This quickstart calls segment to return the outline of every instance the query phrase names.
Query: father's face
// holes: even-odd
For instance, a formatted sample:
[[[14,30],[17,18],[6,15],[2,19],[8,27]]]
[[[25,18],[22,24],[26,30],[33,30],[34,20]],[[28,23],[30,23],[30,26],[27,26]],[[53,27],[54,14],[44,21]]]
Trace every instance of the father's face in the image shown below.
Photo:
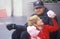
[[[44,10],[44,7],[38,7],[34,9],[35,13],[35,14],[39,15],[43,14]]]

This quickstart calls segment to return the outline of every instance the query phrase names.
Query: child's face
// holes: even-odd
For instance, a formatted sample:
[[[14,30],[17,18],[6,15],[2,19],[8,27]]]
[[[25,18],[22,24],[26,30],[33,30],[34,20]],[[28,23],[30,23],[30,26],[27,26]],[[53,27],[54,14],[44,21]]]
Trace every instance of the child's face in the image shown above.
[[[43,27],[44,24],[42,20],[43,19],[40,19],[38,20],[36,25],[38,25],[36,27],[41,30],[42,28],[43,30],[44,25]]]
[[[37,25],[40,26],[44,25],[43,21],[41,21],[43,20],[39,18],[37,22]]]

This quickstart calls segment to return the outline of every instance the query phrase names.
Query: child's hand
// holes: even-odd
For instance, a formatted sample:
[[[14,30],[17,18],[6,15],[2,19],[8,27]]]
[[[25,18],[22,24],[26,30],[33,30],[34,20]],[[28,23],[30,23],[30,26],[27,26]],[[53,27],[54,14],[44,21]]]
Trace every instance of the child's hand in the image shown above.
[[[36,37],[39,33],[40,31],[37,30],[35,26],[28,26],[27,28],[27,32],[31,35],[29,36]]]
[[[47,13],[48,17],[53,18],[57,15],[51,10],[50,9]]]

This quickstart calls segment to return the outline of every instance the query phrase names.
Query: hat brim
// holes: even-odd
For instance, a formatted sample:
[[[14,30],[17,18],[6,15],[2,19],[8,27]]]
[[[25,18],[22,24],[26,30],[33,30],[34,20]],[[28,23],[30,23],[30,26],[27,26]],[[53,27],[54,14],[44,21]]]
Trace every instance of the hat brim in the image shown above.
[[[33,8],[42,8],[44,6],[41,5],[40,6],[36,6]]]

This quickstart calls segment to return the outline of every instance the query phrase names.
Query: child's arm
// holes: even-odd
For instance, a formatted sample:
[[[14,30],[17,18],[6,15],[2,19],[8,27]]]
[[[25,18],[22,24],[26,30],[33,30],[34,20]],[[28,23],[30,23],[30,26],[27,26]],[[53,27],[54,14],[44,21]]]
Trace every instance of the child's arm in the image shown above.
[[[58,24],[55,19],[52,18],[52,21],[54,25],[52,26],[48,25],[48,28],[50,32],[57,31],[59,29]]]

